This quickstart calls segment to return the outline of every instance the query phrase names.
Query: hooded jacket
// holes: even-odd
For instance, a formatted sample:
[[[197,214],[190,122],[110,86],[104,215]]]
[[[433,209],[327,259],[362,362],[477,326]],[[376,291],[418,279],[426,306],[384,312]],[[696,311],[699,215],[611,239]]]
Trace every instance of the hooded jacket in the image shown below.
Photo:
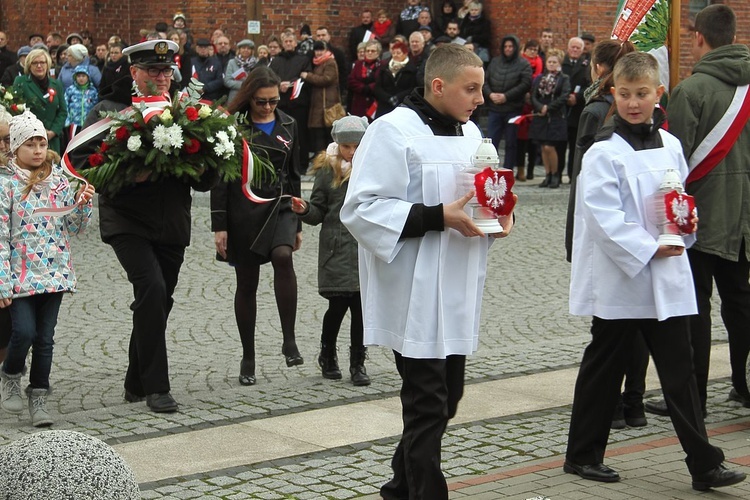
[[[750,258],[750,123],[748,122],[735,144],[724,159],[706,176],[687,185],[687,192],[695,197],[700,223],[696,242],[693,249],[737,262],[741,245],[744,240],[746,257]],[[682,82],[674,89],[668,105],[669,130],[680,139],[687,160],[726,112],[738,86],[750,84],[750,51],[746,45],[734,44],[716,48],[707,53],[695,64],[691,76]]]
[[[519,56],[519,41],[515,36],[509,35],[502,39],[500,45],[502,50],[506,41],[512,41],[514,48],[513,54],[508,58],[502,53],[491,60],[485,76],[485,82],[483,88],[483,94],[485,98],[485,103],[490,111],[501,113],[520,113],[523,107],[525,94],[530,90],[532,81],[531,79],[532,71],[530,64],[525,58]],[[492,92],[505,93],[507,100],[504,104],[495,104],[488,98]]]
[[[74,125],[82,126],[91,110],[97,103],[99,99],[98,91],[94,85],[90,80],[83,86],[78,84],[76,77],[79,73],[83,73],[89,76],[89,67],[85,65],[78,65],[74,71],[74,83],[65,90],[65,100],[68,113],[66,121],[66,126],[73,124]]]

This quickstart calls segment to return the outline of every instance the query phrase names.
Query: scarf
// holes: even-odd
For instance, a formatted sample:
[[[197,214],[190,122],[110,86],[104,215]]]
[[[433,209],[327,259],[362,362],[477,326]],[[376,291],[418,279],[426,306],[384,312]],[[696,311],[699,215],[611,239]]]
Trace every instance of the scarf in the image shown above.
[[[402,62],[398,62],[391,58],[388,65],[389,69],[394,77],[396,74],[409,62],[409,58],[407,56]]]
[[[550,72],[546,73],[541,77],[538,88],[538,94],[543,97],[551,96],[554,92],[558,82],[561,73],[559,71],[552,73]]]
[[[313,58],[313,65],[315,66],[319,66],[333,57],[333,54],[328,50],[326,50],[321,56],[317,57],[317,56]]]
[[[333,165],[337,161],[339,157],[339,147],[336,142],[332,142],[327,146],[326,154],[329,164]],[[342,177],[349,177],[345,174],[351,169],[351,163],[341,158],[340,165]]]
[[[243,58],[239,55],[235,56],[235,60],[240,67],[245,70],[248,74],[254,67],[257,63],[257,58],[253,56],[243,60]]]
[[[603,78],[599,78],[594,81],[591,85],[584,90],[584,94],[585,104],[589,103],[591,99],[597,95],[603,80]]]
[[[390,20],[386,20],[385,22],[381,23],[377,21],[373,23],[373,31],[375,35],[379,38],[385,36],[392,23]]]
[[[364,60],[361,69],[361,77],[364,79],[370,77],[373,72],[377,69],[380,61],[376,59],[371,61]]]

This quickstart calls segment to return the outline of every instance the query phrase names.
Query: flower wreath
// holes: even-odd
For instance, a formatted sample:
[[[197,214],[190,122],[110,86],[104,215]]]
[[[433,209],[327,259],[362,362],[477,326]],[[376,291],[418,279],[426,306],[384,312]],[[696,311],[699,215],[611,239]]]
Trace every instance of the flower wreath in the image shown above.
[[[100,190],[113,193],[145,176],[154,181],[166,177],[199,179],[206,169],[216,170],[223,181],[230,181],[245,177],[253,184],[273,170],[267,162],[252,153],[237,128],[237,116],[228,114],[224,109],[213,103],[201,100],[199,89],[191,84],[186,91],[170,100],[165,96],[133,98],[133,106],[122,111],[103,113],[101,121],[80,133],[68,148],[68,152],[95,135],[107,132],[103,141],[88,158],[87,165],[78,170],[81,176]],[[249,175],[244,172],[248,167],[251,171]]]

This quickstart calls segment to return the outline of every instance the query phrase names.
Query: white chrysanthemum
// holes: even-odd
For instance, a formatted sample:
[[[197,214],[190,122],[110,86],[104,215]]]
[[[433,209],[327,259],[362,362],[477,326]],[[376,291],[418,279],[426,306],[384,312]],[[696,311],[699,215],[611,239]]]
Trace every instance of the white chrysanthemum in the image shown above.
[[[210,107],[204,105],[200,107],[199,112],[199,117],[203,119],[207,118],[208,117],[212,114],[212,111]]]
[[[231,126],[227,128],[229,135],[233,141],[236,138],[237,134],[235,127]]]
[[[161,125],[157,125],[154,129],[153,134],[153,143],[156,148],[166,153],[170,152],[171,146],[171,141],[170,134],[166,126]]]
[[[177,149],[181,148],[184,142],[183,133],[183,129],[179,125],[175,124],[166,129],[169,135],[170,141],[173,148]]]
[[[134,135],[129,138],[127,142],[127,146],[128,150],[134,152],[138,151],[141,147],[142,145],[142,141],[140,136],[138,135]]]
[[[215,136],[217,140],[223,143],[225,143],[229,141],[229,137],[227,133],[227,132],[222,130],[216,133]]]

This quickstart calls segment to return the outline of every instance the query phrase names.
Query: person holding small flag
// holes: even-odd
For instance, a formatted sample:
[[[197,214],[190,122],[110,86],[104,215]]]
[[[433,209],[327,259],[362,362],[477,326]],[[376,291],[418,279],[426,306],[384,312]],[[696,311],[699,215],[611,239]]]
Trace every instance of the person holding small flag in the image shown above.
[[[254,54],[254,50],[255,46],[253,41],[248,39],[244,39],[237,44],[237,55],[228,62],[224,78],[224,86],[229,89],[228,102],[233,100],[250,71],[255,67],[258,61]]]

